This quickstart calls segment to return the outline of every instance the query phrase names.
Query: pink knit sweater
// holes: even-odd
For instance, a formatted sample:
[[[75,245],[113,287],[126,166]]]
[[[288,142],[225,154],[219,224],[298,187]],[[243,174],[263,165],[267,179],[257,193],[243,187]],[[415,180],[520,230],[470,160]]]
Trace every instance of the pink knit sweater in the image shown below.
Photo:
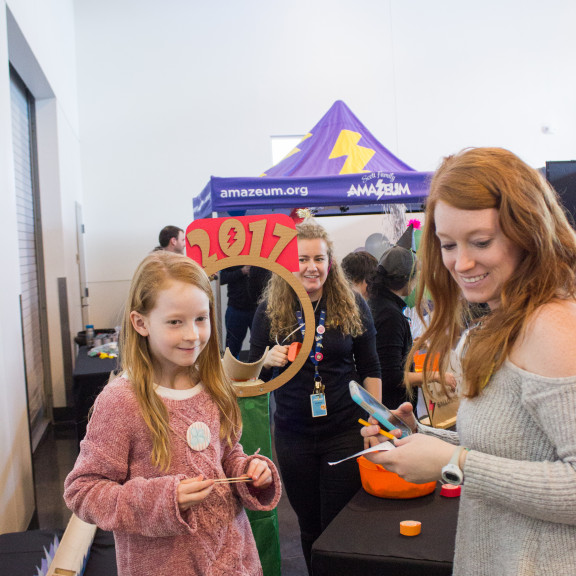
[[[125,378],[118,378],[105,387],[99,396],[74,468],[66,479],[64,496],[67,506],[85,521],[114,532],[119,576],[182,576],[261,575],[262,571],[250,525],[243,507],[255,510],[271,510],[277,505],[281,492],[280,480],[274,464],[268,460],[273,476],[273,484],[265,490],[257,490],[246,484],[216,484],[206,499],[182,514],[177,503],[177,487],[180,480],[202,474],[206,478],[242,476],[253,456],[246,456],[237,441],[232,447],[219,439],[220,420],[217,407],[201,384],[196,396],[182,400],[163,399],[169,411],[171,427],[175,433],[172,437],[172,458],[170,470],[164,474],[150,463],[152,443],[130,383]],[[184,441],[188,425],[196,421],[207,423],[211,433],[211,443],[204,451],[194,452]]]

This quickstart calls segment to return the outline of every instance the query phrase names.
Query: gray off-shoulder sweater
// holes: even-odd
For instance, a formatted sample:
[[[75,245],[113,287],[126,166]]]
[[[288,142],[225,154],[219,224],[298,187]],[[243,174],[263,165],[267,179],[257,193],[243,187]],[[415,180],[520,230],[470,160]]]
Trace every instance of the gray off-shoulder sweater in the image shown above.
[[[526,372],[507,361],[477,398],[462,400],[458,414],[457,433],[419,426],[419,431],[469,448],[464,470],[464,482],[459,513],[453,576],[569,576],[576,575],[576,376],[565,378],[548,378]]]

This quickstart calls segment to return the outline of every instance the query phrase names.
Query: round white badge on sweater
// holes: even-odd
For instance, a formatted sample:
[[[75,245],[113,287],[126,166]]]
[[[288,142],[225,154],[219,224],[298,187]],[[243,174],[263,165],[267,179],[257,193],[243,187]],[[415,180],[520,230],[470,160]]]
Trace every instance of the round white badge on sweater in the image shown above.
[[[187,442],[191,449],[197,451],[201,451],[205,449],[209,446],[211,438],[211,434],[207,425],[202,422],[194,422],[188,428],[186,436]]]

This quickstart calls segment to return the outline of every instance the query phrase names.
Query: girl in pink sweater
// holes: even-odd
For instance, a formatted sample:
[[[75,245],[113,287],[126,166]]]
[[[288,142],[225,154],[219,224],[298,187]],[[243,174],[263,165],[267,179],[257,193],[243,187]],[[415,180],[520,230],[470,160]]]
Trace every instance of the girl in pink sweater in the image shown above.
[[[64,497],[68,507],[84,520],[114,532],[119,576],[139,576],[143,574],[192,576],[259,575],[262,571],[250,526],[243,507],[255,510],[271,510],[278,504],[281,491],[279,477],[273,462],[262,456],[247,456],[238,442],[241,432],[241,418],[234,391],[223,373],[216,331],[211,331],[215,320],[213,295],[209,281],[203,270],[187,257],[159,250],[151,254],[141,263],[133,279],[123,320],[120,349],[124,373],[108,384],[97,398],[77,462],[66,480]],[[248,477],[248,482],[222,483],[218,479]]]

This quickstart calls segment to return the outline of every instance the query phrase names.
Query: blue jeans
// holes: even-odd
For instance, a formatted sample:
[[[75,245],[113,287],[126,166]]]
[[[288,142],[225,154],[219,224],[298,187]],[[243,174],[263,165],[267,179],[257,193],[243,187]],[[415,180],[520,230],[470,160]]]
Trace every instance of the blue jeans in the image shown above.
[[[311,573],[310,565],[312,544],[329,524],[361,487],[360,475],[357,461],[353,459],[334,466],[329,466],[328,462],[340,460],[363,449],[363,440],[357,429],[326,437],[317,437],[283,432],[275,429],[275,447],[279,467],[287,497],[298,518],[303,552],[309,573]]]
[[[225,315],[226,337],[226,345],[230,350],[231,354],[237,359],[242,348],[242,344],[246,336],[248,331],[251,327],[255,310],[247,310],[239,309],[228,305]]]

